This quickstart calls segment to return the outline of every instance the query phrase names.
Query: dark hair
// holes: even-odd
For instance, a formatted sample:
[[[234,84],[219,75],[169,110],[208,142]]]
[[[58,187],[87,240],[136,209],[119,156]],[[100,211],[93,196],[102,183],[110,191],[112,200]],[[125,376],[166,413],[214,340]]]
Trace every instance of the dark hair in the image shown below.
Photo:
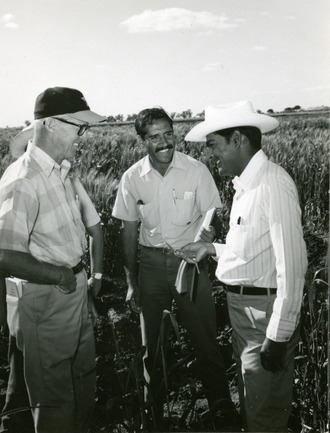
[[[222,136],[227,140],[225,141],[229,142],[235,130],[238,130],[249,139],[249,141],[252,147],[256,149],[260,149],[261,147],[261,139],[262,135],[260,130],[257,127],[247,126],[240,127],[242,126],[238,127],[234,127],[216,131],[214,133]]]
[[[163,108],[159,107],[160,108],[150,108],[142,110],[137,116],[135,123],[135,128],[138,135],[143,139],[147,133],[145,129],[147,125],[151,125],[154,120],[165,119],[170,125],[173,130],[173,121]]]

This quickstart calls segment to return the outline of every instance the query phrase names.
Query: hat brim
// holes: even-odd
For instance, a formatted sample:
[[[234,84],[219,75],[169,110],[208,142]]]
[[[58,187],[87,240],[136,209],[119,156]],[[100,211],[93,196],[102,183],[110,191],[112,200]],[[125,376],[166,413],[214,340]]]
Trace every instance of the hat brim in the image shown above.
[[[25,151],[27,147],[28,141],[32,139],[33,137],[34,129],[34,125],[32,122],[30,125],[26,127],[14,137],[10,143],[10,151],[11,155],[15,158],[19,158]]]
[[[11,155],[15,158],[19,158],[25,151],[29,140],[33,139],[33,132],[34,124],[32,123],[27,127],[26,127],[19,133],[13,138],[10,144],[10,149]],[[99,115],[91,110],[80,111],[80,112],[64,114],[73,119],[84,122],[92,124],[102,122],[108,119],[104,116]]]
[[[102,122],[107,120],[107,117],[99,115],[96,113],[90,110],[83,110],[85,111],[81,111],[73,113],[67,113],[64,115],[74,119],[88,123],[97,123]]]
[[[237,113],[230,115],[227,114],[217,119],[206,120],[193,127],[190,132],[186,135],[185,140],[190,141],[205,142],[208,134],[221,130],[229,128],[247,126],[257,127],[263,134],[269,132],[277,127],[279,123],[276,119],[270,116],[256,113],[249,113],[240,115],[238,117]]]

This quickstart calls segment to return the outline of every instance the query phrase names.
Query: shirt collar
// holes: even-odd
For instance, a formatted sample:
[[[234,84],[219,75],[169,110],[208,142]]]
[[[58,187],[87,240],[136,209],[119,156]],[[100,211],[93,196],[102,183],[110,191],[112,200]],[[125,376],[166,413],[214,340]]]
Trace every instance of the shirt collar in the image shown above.
[[[237,194],[248,189],[252,182],[255,178],[263,165],[268,159],[263,150],[259,150],[251,159],[239,177],[236,175],[232,182]]]
[[[176,151],[174,151],[173,157],[171,162],[168,168],[166,174],[172,168],[185,169],[185,167],[179,156],[179,153]],[[154,169],[150,161],[150,159],[148,155],[144,158],[144,160],[142,164],[142,168],[140,173],[140,177],[142,177],[147,174]]]
[[[46,174],[48,178],[54,169],[60,170],[61,179],[64,181],[72,165],[67,160],[63,160],[60,165],[50,157],[47,153],[37,146],[34,145],[30,139],[27,148],[27,152],[31,157],[37,161],[39,165]]]

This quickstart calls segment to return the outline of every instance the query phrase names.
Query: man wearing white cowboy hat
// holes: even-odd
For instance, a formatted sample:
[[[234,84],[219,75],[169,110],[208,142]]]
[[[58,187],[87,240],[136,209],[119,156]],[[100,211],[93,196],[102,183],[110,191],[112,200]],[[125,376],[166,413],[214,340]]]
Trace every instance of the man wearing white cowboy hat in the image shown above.
[[[197,261],[209,255],[214,257],[218,262],[216,277],[225,284],[230,318],[233,330],[232,336],[233,348],[238,370],[241,411],[246,428],[250,431],[286,431],[291,408],[294,356],[294,350],[299,338],[299,319],[307,261],[301,223],[301,214],[296,187],[293,181],[283,168],[269,161],[261,148],[261,135],[278,127],[278,121],[272,117],[254,112],[251,102],[244,101],[228,106],[210,106],[205,111],[205,120],[193,128],[186,136],[186,141],[204,141],[218,160],[221,174],[234,176],[233,183],[235,191],[230,217],[230,226],[225,243],[213,243],[200,242],[188,245],[181,250],[182,257],[189,262]]]
[[[35,120],[32,128],[27,128],[15,137],[11,145],[12,155],[21,157],[8,167],[0,182],[0,248],[4,250],[14,250],[27,254],[21,259],[32,263],[37,274],[38,266],[32,259],[39,261],[42,268],[52,265],[68,268],[70,278],[47,284],[33,284],[38,276],[33,274],[28,281],[21,280],[16,290],[12,289],[11,296],[12,308],[7,311],[16,317],[10,330],[23,354],[25,378],[34,420],[35,431],[39,433],[76,432],[86,432],[91,418],[95,393],[95,352],[92,319],[88,313],[87,296],[87,278],[81,258],[86,250],[85,226],[78,199],[77,186],[68,175],[70,165],[66,159],[75,155],[80,138],[92,123],[103,122],[106,118],[91,111],[81,92],[75,89],[56,87],[47,89],[37,97],[34,110]],[[29,137],[34,138],[24,153]],[[50,275],[49,280],[58,278]]]

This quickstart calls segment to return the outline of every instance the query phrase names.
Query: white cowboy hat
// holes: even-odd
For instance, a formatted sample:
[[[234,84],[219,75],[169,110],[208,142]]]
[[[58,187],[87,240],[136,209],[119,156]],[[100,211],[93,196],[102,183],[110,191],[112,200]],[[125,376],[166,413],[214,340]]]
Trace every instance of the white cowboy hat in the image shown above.
[[[53,88],[48,88],[37,97],[34,110],[34,118],[35,120],[58,115],[66,115],[74,120],[82,121],[91,124],[105,121],[106,117],[91,111],[83,95],[79,90],[63,87],[55,87]],[[29,140],[33,138],[34,128],[34,123],[31,123],[13,138],[10,144],[10,150],[13,157],[17,158],[21,156],[25,151]]]
[[[269,132],[277,127],[280,123],[274,118],[267,115],[256,113],[250,101],[241,101],[234,104],[224,105],[208,106],[205,110],[205,120],[192,128],[185,138],[186,141],[195,141],[199,142],[206,141],[206,136],[213,132],[229,128],[243,126],[250,126],[257,127],[263,133]]]

